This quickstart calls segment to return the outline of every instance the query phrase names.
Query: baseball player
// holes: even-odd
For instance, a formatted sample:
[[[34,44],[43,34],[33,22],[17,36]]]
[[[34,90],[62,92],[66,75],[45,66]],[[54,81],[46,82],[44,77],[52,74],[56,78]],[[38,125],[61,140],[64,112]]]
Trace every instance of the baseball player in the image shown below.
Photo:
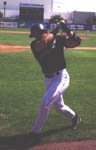
[[[53,105],[55,110],[60,113],[64,115],[66,115],[72,118],[72,129],[76,130],[77,129],[80,122],[80,118],[78,114],[71,109],[71,108],[64,104],[63,95],[63,94],[67,89],[69,85],[70,79],[67,69],[66,62],[64,56],[64,47],[68,48],[72,48],[77,46],[80,45],[81,39],[67,27],[67,25],[64,20],[61,20],[58,24],[56,28],[51,31],[53,32],[47,32],[49,31],[45,30],[43,25],[41,24],[34,24],[36,25],[32,26],[31,31],[30,38],[35,38],[35,39],[31,44],[31,48],[33,53],[35,57],[39,63],[42,69],[42,71],[44,75],[44,79],[46,90],[46,92],[43,97],[42,100],[40,107],[40,110],[38,114],[37,118],[33,127],[32,128],[32,133],[39,133],[42,129],[45,122],[48,116],[51,106]],[[61,35],[59,34],[57,34],[62,28],[62,33],[66,33]]]

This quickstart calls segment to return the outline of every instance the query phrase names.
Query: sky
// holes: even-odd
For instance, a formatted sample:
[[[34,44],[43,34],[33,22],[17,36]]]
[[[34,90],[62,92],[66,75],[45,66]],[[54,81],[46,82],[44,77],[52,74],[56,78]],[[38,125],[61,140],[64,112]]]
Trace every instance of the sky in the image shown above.
[[[66,10],[71,11],[75,10],[78,11],[90,11],[88,12],[92,11],[90,12],[96,12],[96,0],[89,0],[91,1],[87,0],[66,0],[65,5],[66,3],[67,8],[65,8]]]
[[[63,2],[64,4],[64,9],[65,13],[67,11],[75,11],[73,10],[79,11],[83,11],[96,12],[96,0],[89,0],[91,1],[85,0],[54,0],[58,2]],[[36,3],[40,2],[42,5],[42,2],[47,3],[48,3],[49,0],[0,0],[0,9],[3,9],[3,2],[6,1],[7,1],[7,8],[16,9],[18,8],[18,5],[20,1],[22,2],[29,3],[36,2]]]
[[[92,12],[96,12],[96,0],[90,0],[92,1],[87,0],[0,0],[0,11],[2,11],[3,13],[4,9],[3,11],[4,7],[3,2],[5,1],[7,2],[6,9],[7,9],[6,13],[6,17],[12,16],[16,15],[14,16],[18,16],[19,12],[19,5],[20,1],[22,3],[27,3],[42,4],[46,5],[45,8],[46,11],[47,9],[47,15],[51,13],[49,12],[52,11],[52,9],[51,11],[52,7],[48,6],[51,5],[52,5],[52,1],[56,2],[55,3],[54,7],[53,8],[53,13],[54,12],[60,12],[60,10],[62,14],[63,13],[74,11],[79,11]],[[14,10],[16,11],[11,11]]]

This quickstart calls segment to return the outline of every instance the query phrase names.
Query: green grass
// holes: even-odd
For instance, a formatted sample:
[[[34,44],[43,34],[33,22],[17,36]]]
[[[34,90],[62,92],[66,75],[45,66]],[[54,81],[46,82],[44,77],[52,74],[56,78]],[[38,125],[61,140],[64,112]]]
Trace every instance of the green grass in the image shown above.
[[[47,122],[46,122],[40,136],[41,138],[40,140],[34,141],[34,137],[29,134],[36,118],[40,105],[42,97],[45,91],[45,88],[43,84],[43,77],[42,72],[39,65],[35,59],[31,51],[17,52],[11,53],[0,53],[0,146],[6,146],[4,147],[13,146],[22,146],[31,147],[34,145],[43,144],[53,142],[58,142],[71,141],[92,139],[96,139],[96,68],[95,70],[96,64],[96,51],[78,50],[66,50],[65,55],[67,63],[67,67],[71,78],[70,86],[68,90],[64,94],[64,99],[66,104],[79,113],[82,119],[82,122],[79,129],[75,132],[71,130],[71,119],[70,119],[55,112],[52,106]],[[25,43],[25,39],[22,35],[18,35],[19,39],[21,40],[16,43],[21,45],[23,43],[30,44],[26,42]],[[15,44],[10,34],[9,40],[11,44]],[[0,38],[0,44],[3,38],[5,38],[3,34]],[[94,43],[95,48],[95,43],[92,39],[89,44]],[[86,47],[89,46],[86,39]],[[17,35],[13,35],[17,40],[17,36]],[[84,44],[82,41],[82,47]],[[94,36],[94,41],[96,40]],[[19,36],[23,37],[21,38]]]
[[[28,34],[13,34],[5,33],[7,34],[1,33],[0,34],[0,44],[5,44],[18,45],[29,46],[29,45],[31,41],[31,39],[30,39]],[[6,36],[5,37],[5,35],[6,35]],[[10,41],[10,39],[11,39],[11,40]]]
[[[81,36],[87,38],[87,40],[82,40],[81,46],[88,47],[96,47],[96,36],[94,37],[95,36],[90,36],[90,33],[89,35]]]
[[[28,28],[0,28],[0,30],[5,31],[26,31],[26,32],[31,30]]]

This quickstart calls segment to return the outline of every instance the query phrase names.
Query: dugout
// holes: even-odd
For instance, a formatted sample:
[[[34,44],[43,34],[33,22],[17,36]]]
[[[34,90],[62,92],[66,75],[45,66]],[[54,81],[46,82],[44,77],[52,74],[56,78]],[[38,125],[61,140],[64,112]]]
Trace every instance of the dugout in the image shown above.
[[[20,20],[27,21],[34,21],[32,22],[40,21],[38,22],[43,21],[44,17],[44,5],[34,4],[30,4],[20,3],[19,14]]]

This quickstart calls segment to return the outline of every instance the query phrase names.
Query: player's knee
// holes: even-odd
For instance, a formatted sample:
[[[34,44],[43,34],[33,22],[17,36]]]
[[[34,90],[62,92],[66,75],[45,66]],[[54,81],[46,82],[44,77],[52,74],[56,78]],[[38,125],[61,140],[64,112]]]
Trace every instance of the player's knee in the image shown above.
[[[58,110],[56,109],[60,109],[64,108],[64,105],[60,104],[62,103],[57,104],[59,103],[54,103],[53,105],[54,109]]]
[[[42,103],[42,107],[45,109],[50,109],[51,105],[51,104],[47,97],[45,96],[43,96]]]
[[[48,111],[50,109],[50,105],[44,104],[42,104],[42,106],[43,110]]]

